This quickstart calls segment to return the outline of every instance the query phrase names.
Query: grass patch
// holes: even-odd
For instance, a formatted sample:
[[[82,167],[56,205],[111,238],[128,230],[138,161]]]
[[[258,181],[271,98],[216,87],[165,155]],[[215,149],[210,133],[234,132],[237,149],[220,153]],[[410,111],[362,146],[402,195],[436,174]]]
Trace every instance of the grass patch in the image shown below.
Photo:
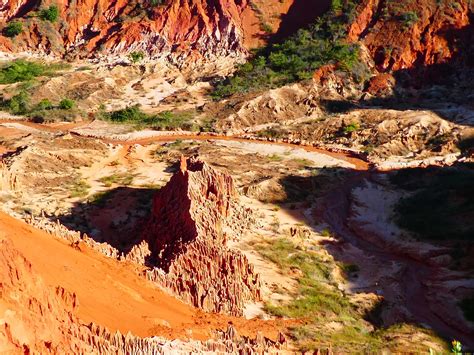
[[[19,59],[8,63],[7,63],[0,67],[0,84],[13,84],[13,83],[29,81],[42,76],[53,76],[59,71],[69,68],[69,65],[62,63],[53,63],[49,64]]]
[[[380,353],[385,349],[419,351],[428,352],[430,348],[422,343],[412,344],[413,333],[423,334],[429,344],[436,344],[439,349],[446,349],[446,344],[429,330],[409,325],[396,325],[386,329],[374,329],[363,319],[364,315],[350,301],[349,297],[339,290],[333,276],[337,264],[318,251],[300,248],[288,239],[280,238],[273,241],[266,241],[254,244],[254,248],[265,258],[274,263],[281,269],[282,274],[290,274],[297,275],[298,289],[290,302],[282,305],[266,304],[265,310],[275,316],[297,318],[302,320],[302,324],[290,329],[291,336],[300,351],[308,351],[321,350],[330,348],[337,353]],[[349,264],[342,267],[351,272],[358,270],[358,266]]]
[[[88,202],[96,206],[104,206],[111,196],[110,195],[110,191],[103,191],[93,194],[88,200]]]
[[[357,123],[351,123],[349,124],[344,126],[343,128],[343,132],[346,134],[348,134],[360,130],[360,125]]]
[[[268,155],[267,158],[268,160],[278,162],[283,160],[284,159],[280,156],[276,154],[271,154],[273,155]]]
[[[87,196],[91,187],[87,182],[81,179],[77,180],[76,180],[71,188],[70,193],[70,197],[72,198],[76,198],[83,197]]]
[[[99,181],[106,187],[110,187],[114,184],[116,184],[126,186],[131,185],[133,181],[134,177],[134,175],[125,173],[121,174],[114,174],[100,178]]]
[[[297,318],[305,320],[305,324],[292,329],[291,334],[300,350],[312,350],[337,344],[339,350],[350,349],[355,345],[358,350],[373,350],[379,348],[383,345],[377,336],[368,332],[362,321],[358,319],[358,314],[345,295],[337,289],[336,282],[333,278],[333,271],[337,266],[324,258],[320,253],[308,250],[299,249],[290,240],[282,238],[274,241],[257,244],[255,247],[262,256],[276,264],[285,275],[299,269],[298,290],[292,301],[286,304],[280,305],[267,304],[264,309],[274,316]],[[343,324],[342,328],[332,331],[320,331],[324,324],[331,321]]]

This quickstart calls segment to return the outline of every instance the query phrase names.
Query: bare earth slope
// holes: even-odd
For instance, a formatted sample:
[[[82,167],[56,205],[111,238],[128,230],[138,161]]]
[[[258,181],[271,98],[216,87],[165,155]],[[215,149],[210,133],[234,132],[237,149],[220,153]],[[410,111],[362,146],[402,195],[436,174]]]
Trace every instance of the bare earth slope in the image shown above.
[[[243,328],[239,328],[239,319],[205,314],[164,293],[138,275],[130,268],[125,268],[116,261],[92,251],[85,247],[73,248],[62,241],[53,238],[49,235],[1,213],[0,218],[0,237],[10,240],[15,253],[21,253],[43,279],[46,286],[53,290],[60,286],[68,292],[77,304],[74,314],[86,324],[92,322],[105,326],[112,331],[118,330],[124,334],[130,331],[137,336],[149,336],[157,333],[171,337],[184,339],[191,335],[195,339],[209,339],[212,329],[220,328],[225,329],[228,321],[233,321],[240,333],[244,335],[269,330],[263,321],[242,321],[246,324]],[[19,309],[2,308],[1,318],[8,319],[8,314]],[[275,337],[279,332],[276,328],[268,334]],[[2,264],[2,272],[7,272],[8,265]],[[27,284],[30,280],[20,275],[21,280]],[[48,331],[55,329],[45,324]]]

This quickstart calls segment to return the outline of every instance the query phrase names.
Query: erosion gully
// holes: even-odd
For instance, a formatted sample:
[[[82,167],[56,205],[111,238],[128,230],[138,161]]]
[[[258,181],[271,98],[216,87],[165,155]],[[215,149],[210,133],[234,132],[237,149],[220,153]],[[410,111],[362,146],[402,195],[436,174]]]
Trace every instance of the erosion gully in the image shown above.
[[[100,138],[95,138],[108,143],[119,144],[127,146],[137,144],[143,145],[180,140],[249,142],[270,145],[285,146],[323,154],[350,162],[354,167],[352,175],[325,195],[324,200],[324,207],[323,218],[337,237],[363,251],[368,255],[376,258],[384,264],[389,265],[394,262],[404,265],[402,275],[397,281],[402,294],[402,301],[394,296],[388,288],[384,288],[384,284],[379,284],[376,288],[381,289],[385,299],[396,304],[403,302],[405,307],[411,314],[416,323],[427,325],[439,334],[448,339],[456,339],[468,346],[474,346],[473,336],[461,328],[454,328],[438,316],[430,311],[429,302],[426,296],[428,289],[422,282],[438,271],[436,267],[428,265],[407,256],[385,249],[367,241],[349,227],[347,221],[350,213],[351,191],[365,182],[378,172],[366,161],[349,151],[336,152],[320,148],[295,144],[263,141],[231,136],[223,136],[207,134],[185,134],[179,135],[171,134],[126,141]],[[82,125],[80,124],[54,125],[45,125],[22,121],[0,120],[0,123],[13,122],[43,131],[52,133],[57,132],[66,132]]]

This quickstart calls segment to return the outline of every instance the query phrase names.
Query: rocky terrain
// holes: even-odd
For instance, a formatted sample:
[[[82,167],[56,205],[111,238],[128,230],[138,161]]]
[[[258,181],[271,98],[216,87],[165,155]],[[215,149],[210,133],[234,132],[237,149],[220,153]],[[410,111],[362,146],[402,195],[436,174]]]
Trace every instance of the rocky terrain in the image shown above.
[[[0,353],[85,353],[262,353],[441,352],[472,349],[474,287],[472,273],[474,127],[473,6],[472,1],[436,1],[332,0],[309,5],[297,0],[189,1],[0,1]]]

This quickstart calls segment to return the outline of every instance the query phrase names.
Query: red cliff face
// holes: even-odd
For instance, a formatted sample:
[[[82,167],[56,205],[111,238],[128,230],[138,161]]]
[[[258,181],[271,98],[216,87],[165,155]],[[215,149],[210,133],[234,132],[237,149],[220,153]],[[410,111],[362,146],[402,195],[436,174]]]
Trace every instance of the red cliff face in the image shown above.
[[[464,54],[465,50],[464,46],[470,42],[468,36],[472,36],[472,9],[468,0],[450,1],[439,1],[429,0],[419,1],[407,0],[390,2],[385,0],[364,0],[358,8],[358,14],[350,27],[349,38],[353,41],[361,40],[368,48],[379,70],[383,71],[398,70],[446,63]]]
[[[13,40],[2,37],[0,43],[0,50],[7,50],[21,51],[26,50],[43,51],[47,53],[60,54],[68,53],[72,55],[88,56],[96,52],[110,54],[125,53],[136,50],[141,50],[153,55],[193,51],[202,55],[217,54],[243,50],[242,12],[248,7],[248,0],[215,0],[211,1],[193,0],[172,0],[163,5],[153,5],[149,2],[120,0],[82,0],[78,1],[64,0],[55,2],[61,11],[57,23],[44,21],[34,16],[39,7],[37,1],[27,0],[0,0],[0,24],[15,18],[23,22],[25,32]],[[50,1],[43,1],[42,8],[49,5]]]
[[[219,172],[195,158],[182,161],[181,170],[174,175],[170,181],[154,198],[152,216],[146,228],[145,237],[150,247],[153,263],[163,270],[165,274],[155,273],[153,278],[161,282],[186,301],[207,311],[227,313],[241,315],[245,302],[260,299],[260,280],[245,256],[239,252],[226,248],[227,241],[238,236],[251,222],[251,212],[239,206],[233,180],[229,175]]]

